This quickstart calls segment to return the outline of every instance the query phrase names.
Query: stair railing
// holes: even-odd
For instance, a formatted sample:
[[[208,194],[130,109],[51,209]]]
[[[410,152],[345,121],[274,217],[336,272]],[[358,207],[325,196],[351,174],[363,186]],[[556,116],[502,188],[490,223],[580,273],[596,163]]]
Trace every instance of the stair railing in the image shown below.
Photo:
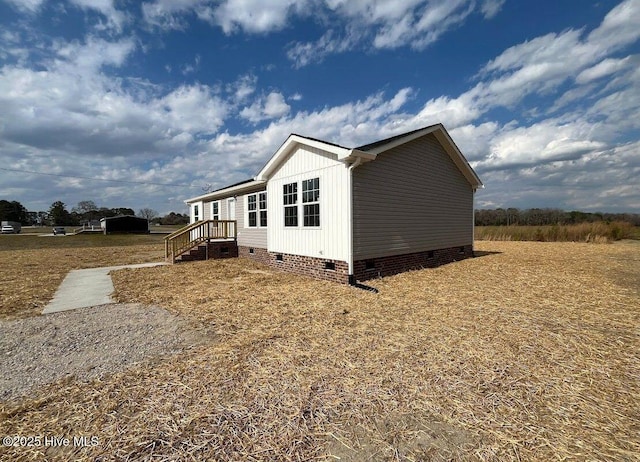
[[[208,242],[213,239],[237,239],[237,222],[234,220],[202,220],[186,226],[170,234],[164,238],[165,246],[165,260],[174,263],[178,257],[202,242]]]

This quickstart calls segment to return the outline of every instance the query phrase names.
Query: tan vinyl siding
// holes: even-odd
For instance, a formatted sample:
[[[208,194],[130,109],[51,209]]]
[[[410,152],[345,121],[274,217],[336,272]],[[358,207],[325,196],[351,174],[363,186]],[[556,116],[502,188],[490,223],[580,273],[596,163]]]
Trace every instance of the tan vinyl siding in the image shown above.
[[[374,161],[363,164],[353,170],[353,206],[354,260],[403,254],[473,244],[473,191],[471,186],[432,134],[397,147],[379,155]]]
[[[211,203],[209,202],[203,202],[202,205],[201,220],[207,220],[211,219]]]
[[[236,217],[238,229],[238,236],[237,241],[239,246],[254,247],[267,249],[267,228],[251,228],[245,227],[245,211],[246,195],[238,195],[236,201]],[[269,208],[270,204],[267,197],[268,202],[267,209],[267,222],[269,226],[270,224],[271,217]],[[265,188],[249,193],[252,194],[266,190]]]

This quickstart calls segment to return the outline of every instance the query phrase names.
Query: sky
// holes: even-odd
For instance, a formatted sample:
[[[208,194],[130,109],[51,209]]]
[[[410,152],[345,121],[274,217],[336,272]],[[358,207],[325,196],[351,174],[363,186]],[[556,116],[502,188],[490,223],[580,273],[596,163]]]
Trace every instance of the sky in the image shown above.
[[[611,1],[557,0],[0,0],[0,199],[17,200],[31,211],[48,210],[53,201],[63,201],[69,210],[82,200],[91,200],[101,207],[153,208],[161,214],[188,211],[183,200],[254,176],[292,132],[351,147],[442,122],[486,186],[476,194],[476,208],[549,207],[570,210],[640,213],[640,0]]]

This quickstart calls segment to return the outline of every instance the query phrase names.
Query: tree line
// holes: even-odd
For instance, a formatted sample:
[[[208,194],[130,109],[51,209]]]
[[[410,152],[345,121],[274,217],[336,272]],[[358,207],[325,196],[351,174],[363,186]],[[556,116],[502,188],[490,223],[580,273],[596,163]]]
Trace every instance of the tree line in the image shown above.
[[[0,200],[0,220],[18,222],[26,226],[78,226],[105,218],[121,215],[134,215],[145,218],[154,223],[172,225],[186,224],[190,221],[188,215],[173,212],[161,217],[157,211],[149,208],[140,209],[137,214],[133,209],[126,207],[109,208],[105,207],[99,207],[92,201],[81,201],[69,211],[66,204],[61,201],[53,201],[48,211],[30,211],[19,202],[15,201]]]
[[[507,208],[499,208],[495,209],[480,209],[475,211],[475,226],[499,226],[522,225],[536,226],[553,225],[563,225],[583,223],[606,222],[620,221],[629,223],[635,226],[640,226],[640,214],[622,213],[613,213],[568,211],[552,208],[533,208],[529,209]]]

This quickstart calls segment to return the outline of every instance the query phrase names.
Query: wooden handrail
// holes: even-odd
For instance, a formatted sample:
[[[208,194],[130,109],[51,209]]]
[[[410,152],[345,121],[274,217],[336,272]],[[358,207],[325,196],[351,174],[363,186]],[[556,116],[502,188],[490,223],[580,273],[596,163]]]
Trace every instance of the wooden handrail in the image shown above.
[[[202,242],[207,242],[212,239],[222,239],[237,238],[237,228],[235,220],[202,220],[186,226],[172,233],[164,238],[165,244],[165,259],[175,263],[177,257],[191,249],[196,245]]]

